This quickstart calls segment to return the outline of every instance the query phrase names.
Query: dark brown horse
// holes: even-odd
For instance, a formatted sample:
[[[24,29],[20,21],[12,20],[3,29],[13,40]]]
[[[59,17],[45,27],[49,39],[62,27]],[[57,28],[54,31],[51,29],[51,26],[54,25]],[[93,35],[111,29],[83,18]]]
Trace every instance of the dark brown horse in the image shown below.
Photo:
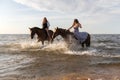
[[[41,41],[42,43],[42,45],[44,45],[44,41],[47,40],[49,43],[51,41],[48,36],[47,34],[46,36],[46,31],[37,27],[32,27],[34,28],[29,28],[31,32],[31,39],[33,39],[35,34],[37,34],[38,38],[38,42]],[[49,34],[52,39],[53,31],[51,30],[49,30]]]
[[[52,39],[53,39],[59,35],[61,35],[67,43],[69,40],[68,36],[71,35],[72,37],[73,38],[77,40],[77,38],[73,35],[75,34],[65,29],[59,28],[58,27],[54,30],[56,31],[53,33]],[[90,34],[88,33],[87,39],[82,43],[81,44],[81,45],[83,48],[85,43],[86,45],[86,47],[90,47]]]

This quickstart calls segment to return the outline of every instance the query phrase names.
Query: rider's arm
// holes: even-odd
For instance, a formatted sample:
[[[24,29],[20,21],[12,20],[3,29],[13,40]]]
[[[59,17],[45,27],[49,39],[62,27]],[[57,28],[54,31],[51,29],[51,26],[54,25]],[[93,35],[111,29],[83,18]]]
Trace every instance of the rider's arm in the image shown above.
[[[70,26],[72,27],[68,28],[69,31],[73,26]]]
[[[82,28],[82,26],[79,22],[79,27]]]
[[[67,29],[70,30],[75,24],[74,22],[70,28]]]

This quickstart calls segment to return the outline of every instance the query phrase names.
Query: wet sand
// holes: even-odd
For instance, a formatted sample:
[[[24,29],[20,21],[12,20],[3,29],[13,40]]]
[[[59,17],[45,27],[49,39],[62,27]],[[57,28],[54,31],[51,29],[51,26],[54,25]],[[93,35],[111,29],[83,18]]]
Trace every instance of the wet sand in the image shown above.
[[[27,56],[24,58],[27,58],[32,59],[26,63],[24,63],[20,64],[17,68],[14,69],[9,71],[9,67],[8,70],[8,72],[6,72],[0,73],[0,80],[118,80],[120,79],[119,74],[120,76],[120,64],[105,64],[101,61],[105,59],[102,57],[97,57],[85,55],[80,56],[76,55],[73,55],[63,54],[58,51],[54,52],[38,50],[39,51],[24,51],[18,52],[10,53],[9,52],[10,56],[16,55],[19,56],[23,55]],[[14,62],[13,64],[19,63],[19,60],[18,62],[14,60]],[[99,62],[101,63],[96,64],[95,61]],[[111,58],[104,58],[110,60],[111,60]],[[112,61],[114,59],[118,59],[116,58],[112,58]],[[119,57],[118,60],[120,60]],[[9,62],[10,64],[12,63],[10,62]],[[27,62],[27,59],[26,60]]]

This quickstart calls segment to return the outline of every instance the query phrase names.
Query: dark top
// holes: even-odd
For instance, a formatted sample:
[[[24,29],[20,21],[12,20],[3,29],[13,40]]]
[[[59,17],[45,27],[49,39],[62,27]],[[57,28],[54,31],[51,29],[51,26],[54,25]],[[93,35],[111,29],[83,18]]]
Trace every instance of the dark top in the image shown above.
[[[43,30],[44,29],[48,28],[47,23],[45,23],[41,26],[43,26]]]

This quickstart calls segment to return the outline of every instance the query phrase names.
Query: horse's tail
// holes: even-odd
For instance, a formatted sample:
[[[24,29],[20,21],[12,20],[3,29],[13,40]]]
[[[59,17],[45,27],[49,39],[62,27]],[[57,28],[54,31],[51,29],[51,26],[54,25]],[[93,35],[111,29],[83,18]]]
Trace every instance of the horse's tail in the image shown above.
[[[87,45],[85,46],[90,47],[91,41],[91,37],[89,33],[88,34],[87,41]]]
[[[91,42],[90,44],[91,38],[91,37],[89,33],[88,34],[86,41],[86,47],[90,47],[90,46]]]

